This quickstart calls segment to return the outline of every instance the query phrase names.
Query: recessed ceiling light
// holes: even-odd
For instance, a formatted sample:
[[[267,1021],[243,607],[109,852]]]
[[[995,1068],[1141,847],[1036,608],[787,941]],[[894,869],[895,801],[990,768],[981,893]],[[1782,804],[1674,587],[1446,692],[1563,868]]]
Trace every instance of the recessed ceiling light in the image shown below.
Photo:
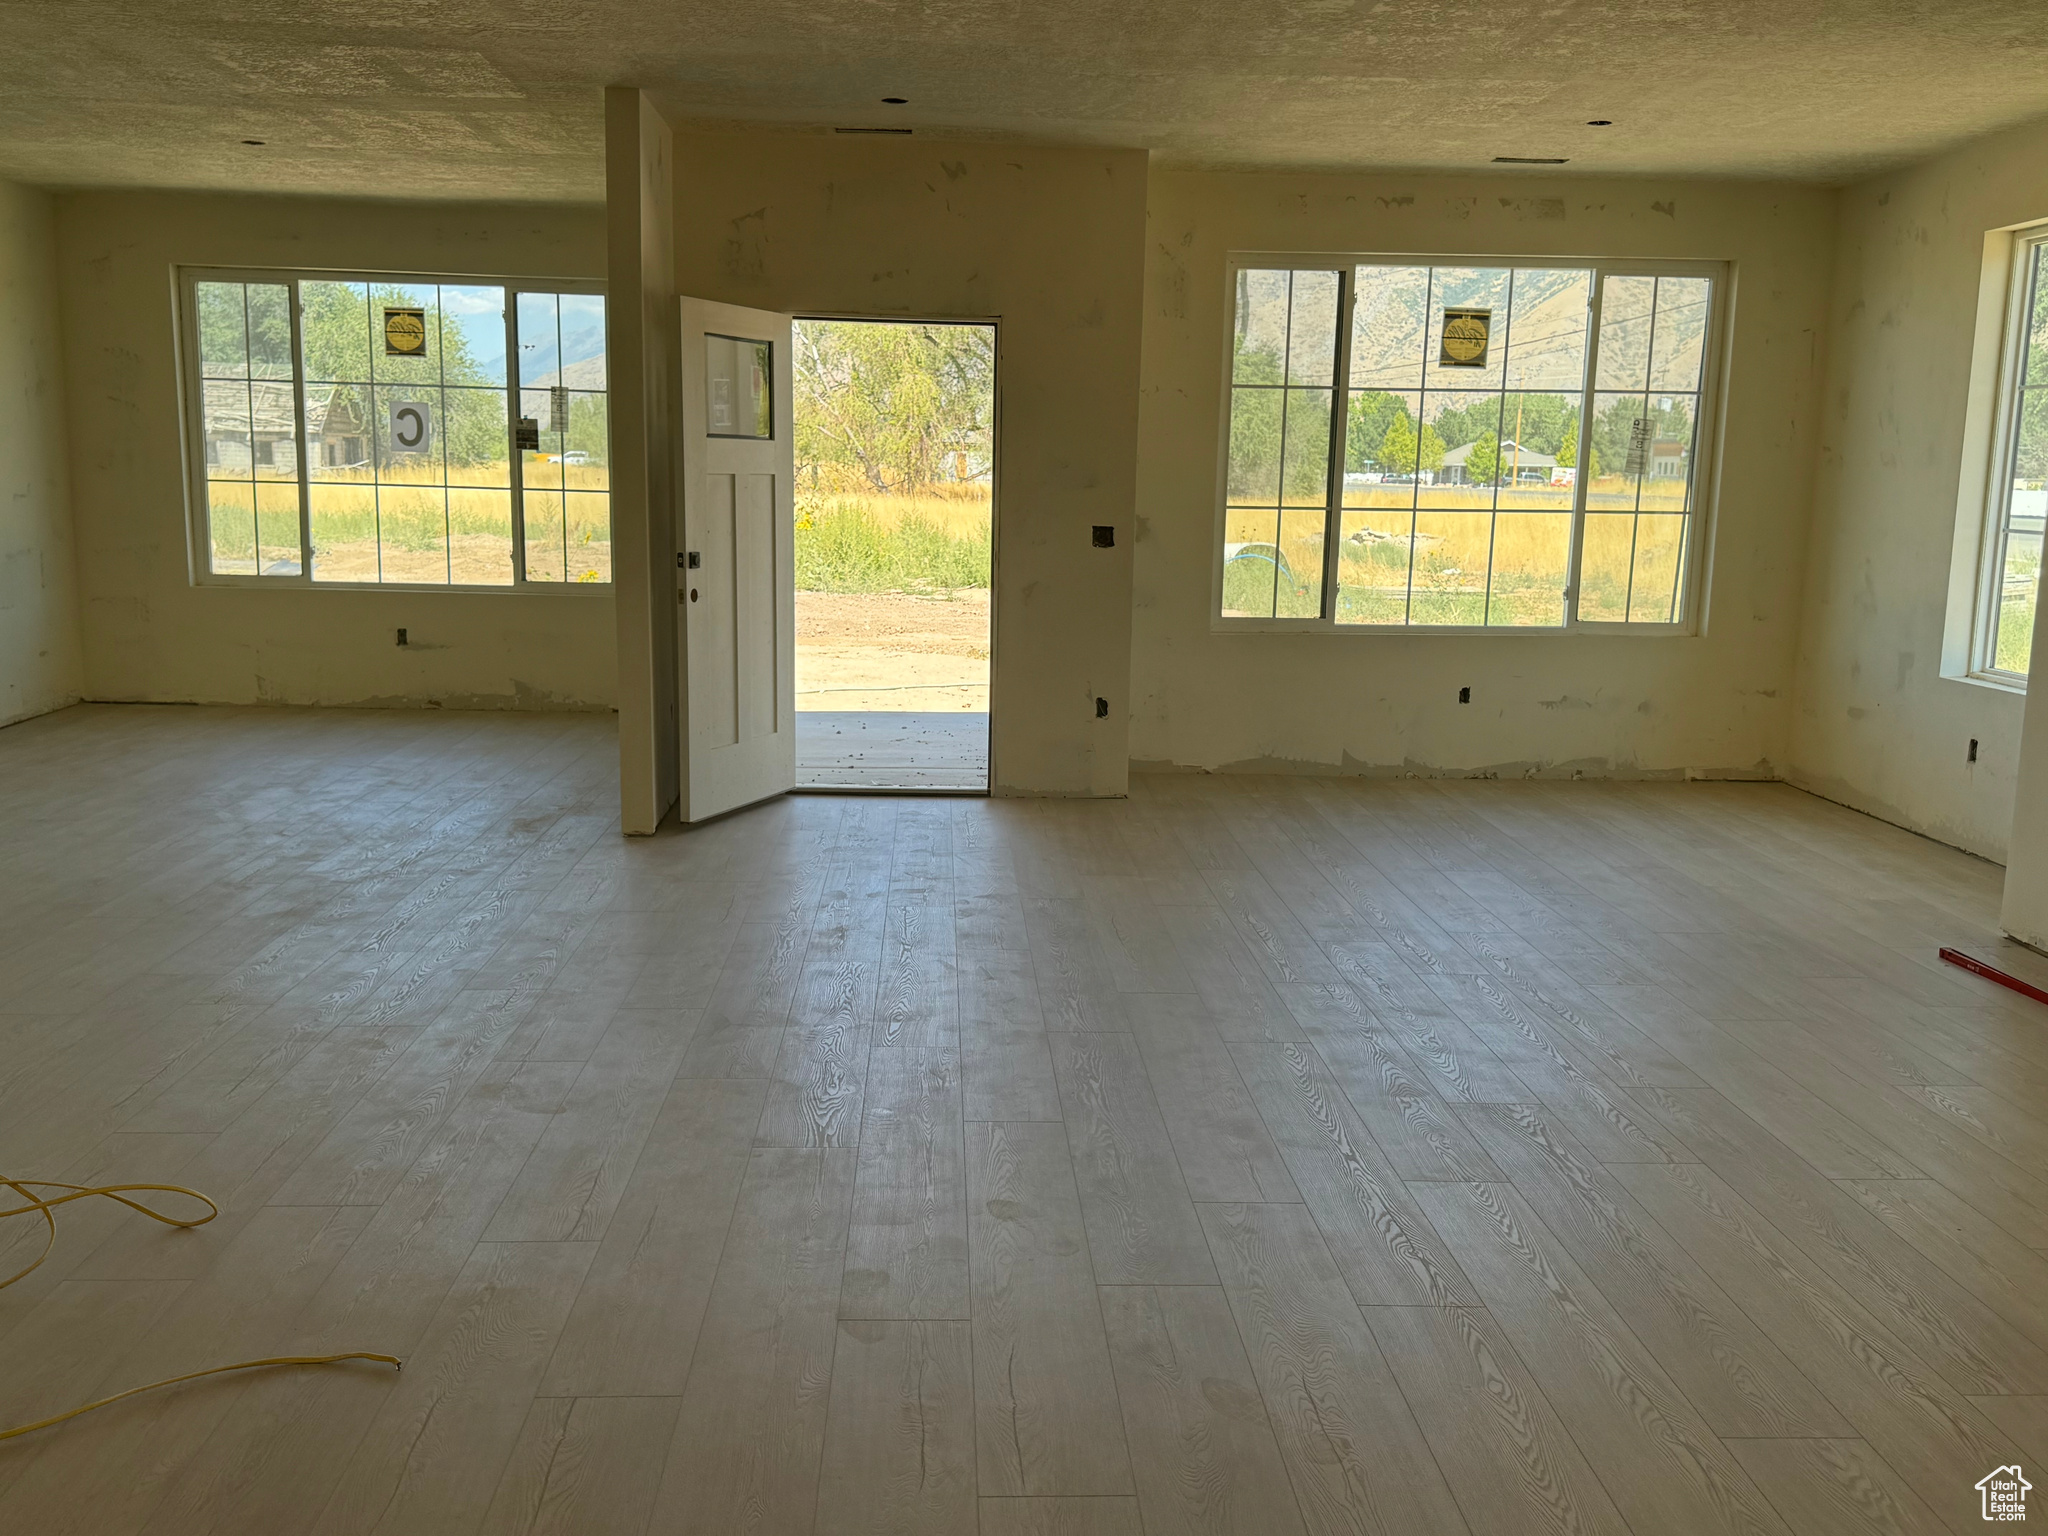
[[[1613,125],[1612,120],[1600,119],[1588,121],[1587,126],[1604,127]]]
[[[892,97],[881,98],[884,104],[897,105],[908,104],[908,99],[906,98],[892,96]]]
[[[1495,156],[1492,163],[1520,165],[1559,165],[1568,163],[1568,157],[1539,157]]]
[[[264,146],[266,141],[259,139],[244,139],[241,143],[247,146],[260,147]]]

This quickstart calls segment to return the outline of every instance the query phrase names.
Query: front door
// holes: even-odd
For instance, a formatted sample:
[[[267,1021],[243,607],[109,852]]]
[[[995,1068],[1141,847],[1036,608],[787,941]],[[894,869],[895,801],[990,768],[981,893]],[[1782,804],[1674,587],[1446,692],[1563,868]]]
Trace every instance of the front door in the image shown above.
[[[791,399],[791,316],[687,298],[681,300],[682,513],[677,557],[681,700],[682,820],[692,823],[788,791],[795,783],[793,494],[794,462]]]

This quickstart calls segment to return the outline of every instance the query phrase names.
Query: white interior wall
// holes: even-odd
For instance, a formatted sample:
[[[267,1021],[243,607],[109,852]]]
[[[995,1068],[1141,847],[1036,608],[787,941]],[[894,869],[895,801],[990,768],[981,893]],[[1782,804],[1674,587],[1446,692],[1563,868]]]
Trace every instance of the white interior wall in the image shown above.
[[[674,259],[674,143],[671,128],[641,91],[618,86],[607,90],[608,351],[610,367],[615,590],[622,826],[631,835],[651,835],[679,797],[677,626],[673,566],[677,437],[672,428],[680,350]]]
[[[1834,209],[1825,191],[1781,184],[1534,177],[1445,178],[1154,172],[1150,196],[1133,657],[1133,759],[1146,764],[1269,771],[1632,775],[1674,773],[1772,775],[1783,761],[1830,268]],[[1490,634],[1485,636],[1214,633],[1210,621],[1225,339],[1232,311],[1224,257],[1233,250],[1726,259],[1737,264],[1726,425],[1706,627],[1689,637]]]
[[[2024,695],[1941,676],[1968,402],[1988,231],[2048,216],[2048,123],[1987,139],[1905,171],[1856,184],[1840,193],[1839,257],[1832,291],[1832,346],[1802,625],[1790,776],[1795,782],[1891,821],[2002,861],[2013,821]],[[1976,764],[1967,761],[1970,738],[1981,743]]]
[[[1007,610],[1018,744],[1045,788],[1114,793],[1113,751],[1062,708],[1115,683],[1119,618],[1132,615],[1130,758],[1189,767],[1306,767],[1317,771],[1770,772],[1996,858],[2006,853],[2024,698],[1938,677],[1984,231],[2048,213],[2048,124],[2016,131],[1835,195],[1785,185],[1578,179],[1289,176],[1166,171],[1150,175],[1134,530],[1118,510],[1116,367],[1137,334],[1115,308],[1134,259],[1126,155],[1078,152],[839,142],[803,135],[692,136],[675,260],[684,286],[741,302],[857,312],[1042,316],[1005,334],[1005,450],[1019,447],[1017,345],[1039,352],[1034,390],[1055,391],[1061,361],[1090,387],[1030,430],[1062,436],[1005,489]],[[1739,268],[1729,422],[1707,633],[1689,638],[1218,636],[1208,627],[1221,328],[1229,324],[1223,254],[1234,249],[1732,257]],[[608,595],[248,592],[188,584],[171,328],[171,269],[180,261],[595,276],[605,269],[601,210],[136,193],[48,194],[0,185],[0,375],[16,403],[0,415],[10,492],[0,512],[0,718],[17,718],[79,697],[602,708],[614,699],[615,615]],[[1115,564],[1065,547],[1093,521],[1113,520],[1135,553],[1134,602],[1117,602]],[[1079,162],[1118,189],[1074,216],[1091,237],[1077,254],[1053,214],[1080,191]],[[970,189],[954,171],[970,148],[992,174]],[[395,626],[426,642],[397,653]]]
[[[53,201],[47,193],[0,182],[0,725],[74,703],[82,694],[83,676],[66,454]]]
[[[606,217],[600,206],[383,203],[280,197],[94,192],[65,194],[57,199],[57,243],[87,698],[111,700],[558,709],[609,708],[615,699],[615,631],[610,587],[569,587],[559,593],[354,591],[195,586],[189,576],[173,318],[174,268],[181,264],[603,279]],[[399,626],[410,632],[406,649],[395,645]]]
[[[1112,795],[1124,792],[1129,761],[1130,584],[1142,304],[1146,155],[1140,151],[782,133],[676,133],[677,290],[696,297],[799,313],[998,320],[998,449],[991,703],[993,775],[998,793]],[[1092,547],[1092,525],[1116,528],[1114,548]]]

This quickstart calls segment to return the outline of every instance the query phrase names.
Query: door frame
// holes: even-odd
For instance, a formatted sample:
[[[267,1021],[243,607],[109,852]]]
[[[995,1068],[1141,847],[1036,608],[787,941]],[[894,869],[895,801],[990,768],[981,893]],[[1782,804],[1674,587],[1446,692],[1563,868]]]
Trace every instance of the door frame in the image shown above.
[[[789,311],[794,327],[813,320],[879,323],[984,326],[994,331],[994,367],[991,427],[991,576],[988,629],[990,697],[988,715],[988,750],[986,782],[981,789],[927,788],[835,788],[798,785],[791,794],[894,795],[934,797],[992,797],[997,780],[996,715],[999,646],[997,618],[1002,564],[1003,360],[1003,325],[1000,315],[964,315],[885,313],[795,307]]]

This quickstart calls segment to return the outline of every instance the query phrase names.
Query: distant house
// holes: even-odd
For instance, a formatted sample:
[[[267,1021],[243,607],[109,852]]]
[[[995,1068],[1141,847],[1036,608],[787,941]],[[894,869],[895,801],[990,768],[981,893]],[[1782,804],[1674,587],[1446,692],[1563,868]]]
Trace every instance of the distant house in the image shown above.
[[[346,385],[336,385],[321,409],[309,397],[308,406],[309,425],[317,419],[316,462],[320,468],[364,467],[370,463],[372,434],[366,406],[359,390]]]
[[[1652,442],[1649,473],[1651,478],[1684,478],[1687,473],[1687,462],[1690,444],[1684,440],[1659,439]]]
[[[203,386],[206,425],[205,451],[208,474],[232,479],[251,476],[252,471],[266,470],[280,476],[296,475],[296,428],[290,389],[259,385],[254,391],[242,381],[207,380]]]
[[[1507,440],[1499,445],[1500,471],[1503,480],[1542,484],[1549,484],[1558,461],[1555,456],[1541,453]],[[1439,484],[1468,484],[1466,464],[1471,453],[1478,445],[1476,440],[1446,451],[1438,478]]]

